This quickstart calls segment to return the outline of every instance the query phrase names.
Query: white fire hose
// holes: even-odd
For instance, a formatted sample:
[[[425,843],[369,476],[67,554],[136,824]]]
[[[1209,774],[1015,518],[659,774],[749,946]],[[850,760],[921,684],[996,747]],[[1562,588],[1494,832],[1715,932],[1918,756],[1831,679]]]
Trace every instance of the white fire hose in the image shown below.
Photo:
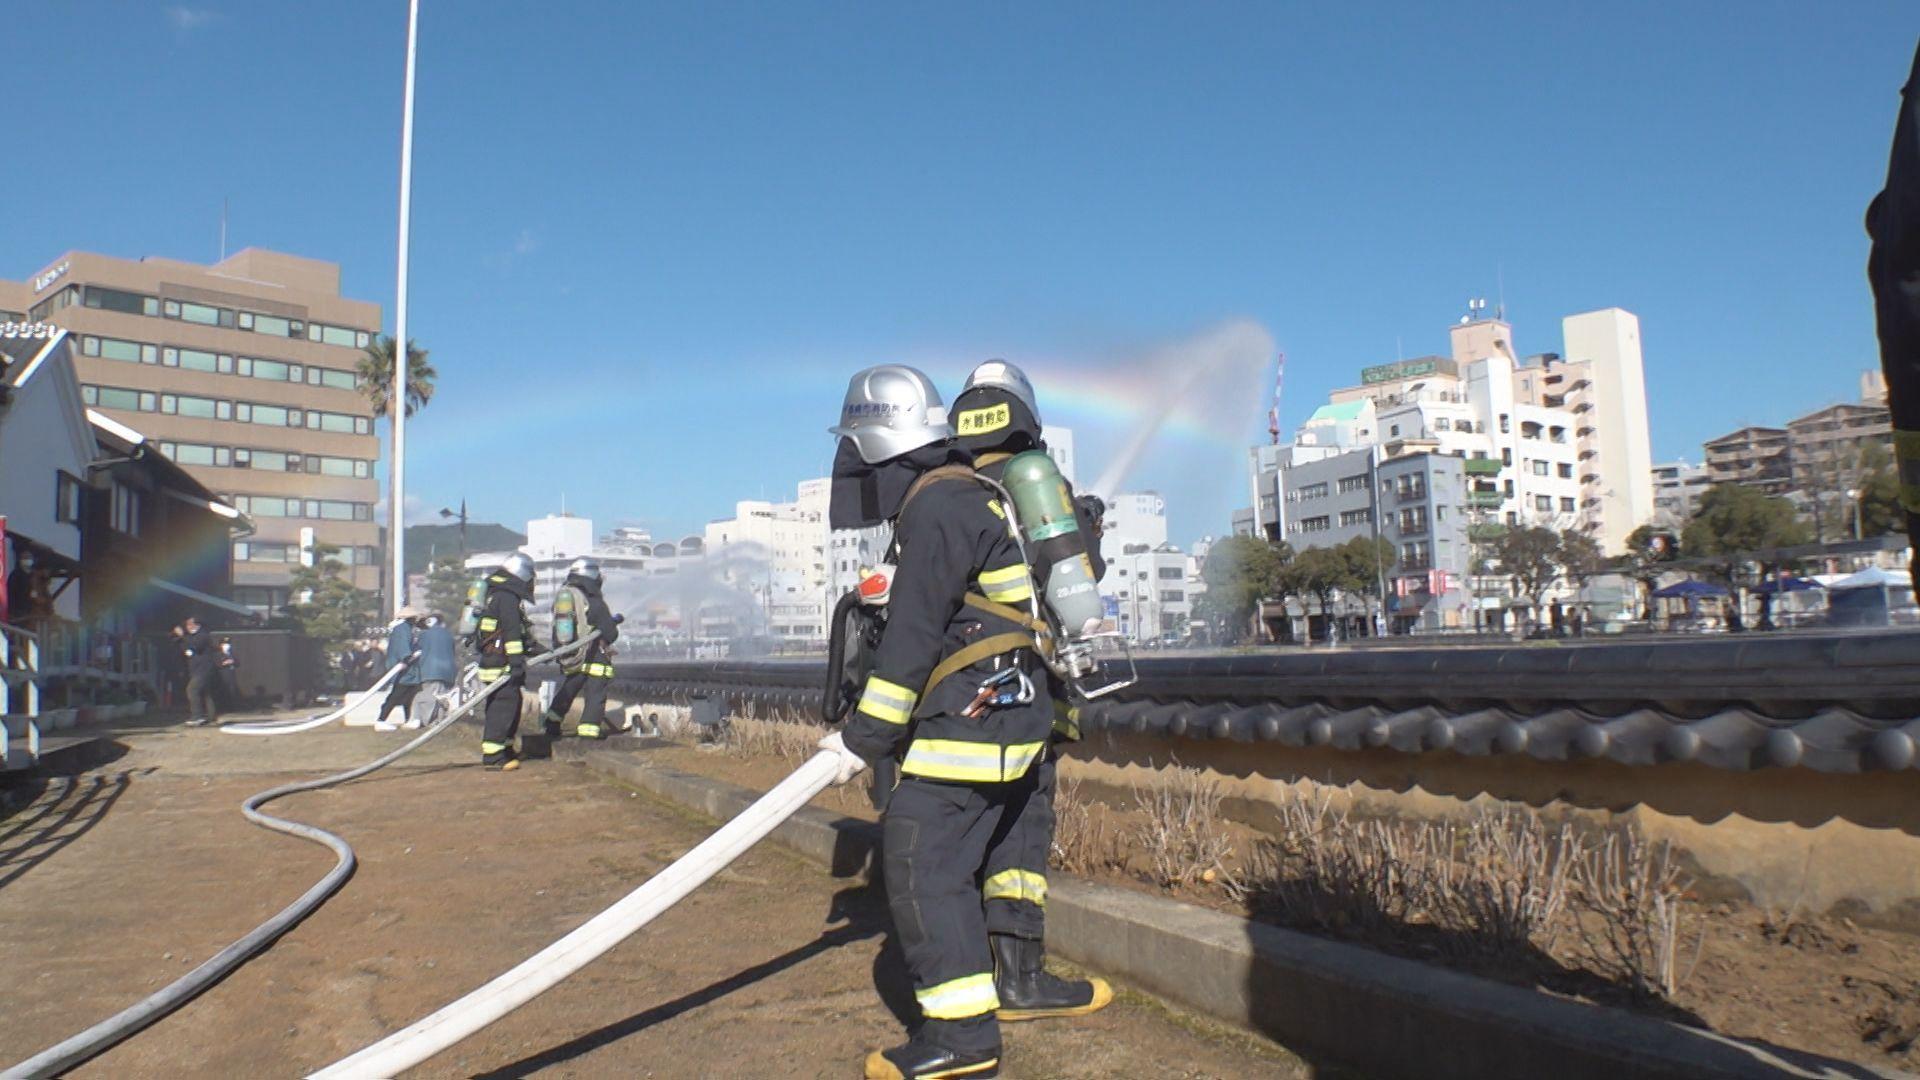
[[[834,781],[840,766],[838,753],[823,750],[706,840],[612,906],[508,972],[409,1027],[311,1075],[311,1080],[332,1080],[394,1077],[452,1046],[578,971],[657,917],[747,851]]]
[[[272,736],[298,733],[318,728],[341,719],[356,706],[386,689],[406,670],[418,661],[420,653],[416,650],[401,663],[391,668],[357,699],[351,695],[334,711],[313,717],[294,721],[265,721],[238,723],[222,725],[219,730],[228,734],[254,736]]]

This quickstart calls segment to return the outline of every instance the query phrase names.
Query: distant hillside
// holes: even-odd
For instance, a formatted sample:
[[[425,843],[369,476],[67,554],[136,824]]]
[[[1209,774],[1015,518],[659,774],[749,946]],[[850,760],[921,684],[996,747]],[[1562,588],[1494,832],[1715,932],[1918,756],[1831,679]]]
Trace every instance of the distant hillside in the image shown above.
[[[460,528],[457,523],[408,526],[405,531],[406,565],[409,573],[424,572],[434,555],[457,555],[461,550]],[[526,536],[500,525],[491,523],[469,522],[467,529],[467,551],[472,552],[501,551],[511,550],[526,542]]]

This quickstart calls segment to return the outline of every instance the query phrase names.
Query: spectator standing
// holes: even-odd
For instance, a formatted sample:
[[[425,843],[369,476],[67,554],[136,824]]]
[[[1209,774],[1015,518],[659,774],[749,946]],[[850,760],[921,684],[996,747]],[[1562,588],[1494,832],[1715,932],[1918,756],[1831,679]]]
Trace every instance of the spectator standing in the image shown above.
[[[196,727],[218,722],[218,706],[214,696],[218,680],[218,652],[211,635],[194,616],[188,616],[180,628],[179,642],[187,673],[186,697],[190,715],[187,725]]]
[[[239,661],[234,654],[232,642],[229,637],[221,637],[219,644],[219,654],[217,662],[220,690],[222,702],[229,711],[236,709],[240,698],[240,686],[238,680]]]
[[[410,716],[406,724],[409,729],[418,729],[432,723],[437,717],[443,695],[457,678],[454,640],[450,629],[438,615],[428,614],[416,638],[416,646],[422,654],[417,667],[421,680],[418,694],[414,697]]]
[[[416,621],[422,616],[417,609],[403,608],[389,631],[384,657],[386,672],[399,666],[404,668],[389,689],[373,730],[387,732],[398,730],[400,724],[388,721],[387,717],[396,707],[400,709],[404,720],[421,686],[422,676],[419,664],[408,664],[416,649],[417,633]]]

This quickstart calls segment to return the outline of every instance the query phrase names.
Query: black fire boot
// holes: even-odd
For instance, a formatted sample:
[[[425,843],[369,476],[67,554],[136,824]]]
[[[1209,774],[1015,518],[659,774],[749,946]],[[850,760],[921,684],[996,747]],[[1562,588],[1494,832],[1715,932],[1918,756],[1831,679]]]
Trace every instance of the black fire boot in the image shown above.
[[[922,1035],[915,1035],[907,1044],[885,1051],[874,1051],[866,1058],[864,1075],[867,1080],[936,1080],[940,1078],[990,1078],[999,1076],[999,1051],[971,1053],[949,1049],[930,1042]]]
[[[989,938],[995,965],[995,986],[1000,1002],[997,1018],[1005,1022],[1084,1016],[1105,1007],[1113,998],[1111,987],[1102,979],[1065,980],[1044,970],[1044,946],[1042,942],[1003,934],[991,934]]]
[[[513,771],[518,769],[520,765],[518,756],[510,746],[502,750],[484,754],[482,763],[485,770],[490,771]]]

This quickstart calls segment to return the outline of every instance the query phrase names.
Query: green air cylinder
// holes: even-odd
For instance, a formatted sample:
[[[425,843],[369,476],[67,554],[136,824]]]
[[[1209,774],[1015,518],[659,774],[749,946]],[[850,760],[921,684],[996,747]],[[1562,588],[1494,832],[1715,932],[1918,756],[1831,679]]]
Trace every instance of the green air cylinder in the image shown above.
[[[1015,455],[1005,466],[1001,482],[1012,497],[1037,587],[1042,588],[1046,604],[1068,638],[1080,638],[1097,632],[1104,621],[1104,608],[1088,556],[1089,538],[1079,528],[1070,492],[1054,461],[1043,451],[1034,450]]]

